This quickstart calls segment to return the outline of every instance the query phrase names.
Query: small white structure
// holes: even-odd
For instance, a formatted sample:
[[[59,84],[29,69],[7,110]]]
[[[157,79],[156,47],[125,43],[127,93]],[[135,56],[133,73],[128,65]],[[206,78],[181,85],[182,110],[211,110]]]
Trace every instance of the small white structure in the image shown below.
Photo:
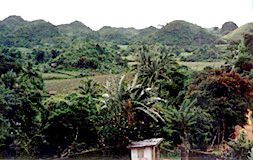
[[[128,148],[132,149],[131,150],[131,160],[160,160],[160,145],[163,139],[164,138],[152,138],[154,139],[149,139],[142,141],[133,142]]]

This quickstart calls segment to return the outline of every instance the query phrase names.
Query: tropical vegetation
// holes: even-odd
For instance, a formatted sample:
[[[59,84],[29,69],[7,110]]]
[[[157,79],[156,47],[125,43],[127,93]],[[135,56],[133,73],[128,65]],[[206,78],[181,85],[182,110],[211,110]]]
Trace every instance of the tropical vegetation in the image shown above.
[[[224,24],[223,29],[216,28],[206,29],[185,21],[173,21],[159,29],[152,26],[144,29],[104,27],[98,31],[94,31],[79,21],[57,26],[43,20],[27,21],[18,16],[11,16],[0,22],[0,152],[0,158],[17,158],[26,156],[34,158],[72,158],[78,155],[90,152],[98,152],[104,154],[123,155],[129,153],[128,146],[131,142],[146,139],[163,137],[165,141],[161,149],[172,152],[179,149],[187,153],[191,150],[216,150],[221,151],[222,146],[229,146],[229,150],[223,156],[230,158],[242,159],[252,157],[252,143],[248,138],[243,130],[238,138],[234,136],[235,127],[247,125],[248,120],[246,116],[252,108],[253,84],[253,72],[252,51],[253,37],[250,33],[238,36],[245,26],[235,29]],[[216,67],[206,65],[198,70],[194,70],[191,65],[179,65],[183,62],[212,64],[219,62],[222,66]]]

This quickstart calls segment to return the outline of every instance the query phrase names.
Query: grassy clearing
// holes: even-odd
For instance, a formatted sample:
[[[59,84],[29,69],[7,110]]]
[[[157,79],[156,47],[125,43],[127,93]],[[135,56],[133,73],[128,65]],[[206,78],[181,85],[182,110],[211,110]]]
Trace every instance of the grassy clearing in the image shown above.
[[[58,95],[59,94],[67,94],[74,90],[76,88],[81,85],[81,81],[87,79],[87,78],[95,80],[97,82],[102,85],[105,85],[108,78],[112,76],[117,76],[115,77],[119,78],[124,74],[112,75],[103,75],[95,74],[97,75],[81,78],[74,78],[75,76],[64,75],[64,74],[51,73],[49,74],[42,74],[45,79],[45,85],[44,90],[48,92],[52,90],[56,91]],[[206,66],[210,66],[215,68],[219,67],[225,63],[225,61],[220,61],[222,62],[177,62],[181,65],[185,65],[194,70],[203,70]],[[64,71],[67,73],[71,75],[79,74],[79,72],[68,71]],[[131,81],[133,79],[133,75],[127,74],[127,80]],[[129,62],[128,65],[131,66],[135,64],[139,62]],[[54,78],[57,77],[59,78]]]
[[[67,71],[63,70],[65,71],[59,71],[60,73],[65,74],[71,76],[77,76],[81,74],[83,72],[79,71]]]
[[[47,93],[48,92],[52,90],[56,91],[57,94],[67,94],[74,90],[76,88],[80,86],[82,80],[92,79],[96,81],[98,83],[102,85],[105,85],[108,78],[112,76],[117,76],[115,77],[119,78],[124,74],[120,74],[118,75],[97,75],[86,78],[82,78],[68,79],[50,80],[45,80],[44,82],[45,84],[44,89]],[[126,77],[127,80],[130,81],[133,79],[133,76],[129,74],[127,74]]]
[[[119,45],[117,46],[124,50],[129,46],[127,45]]]
[[[82,70],[70,71],[60,70],[56,72],[62,74],[63,74],[71,76],[80,76],[80,74],[85,75],[99,75],[100,73],[92,71],[93,70],[90,70],[86,69],[88,70]]]
[[[32,53],[33,50],[28,48],[22,47],[18,47],[17,49],[22,52],[25,53]]]
[[[45,84],[44,89],[46,92],[53,91],[51,90],[56,91],[57,94],[65,94],[69,93],[79,86],[81,83],[80,84],[81,78],[76,78],[78,79],[70,79],[54,80],[45,80],[44,82]]]
[[[133,55],[129,55],[124,57],[123,55],[122,59],[125,59],[130,61],[134,61],[135,60],[135,56]]]
[[[218,68],[222,65],[224,65],[225,61],[215,62],[183,62],[179,61],[179,58],[176,58],[179,65],[184,65],[192,69],[193,70],[198,70],[196,71],[203,70],[206,66],[210,66],[214,68]],[[121,58],[125,58],[129,60],[134,60],[135,57],[132,55],[124,57]],[[128,62],[128,65],[130,69],[132,65],[138,64],[138,62]],[[193,53],[189,53],[186,52],[184,53],[179,54],[182,56],[188,56],[192,54]],[[223,46],[222,46],[220,47],[225,47]]]
[[[43,73],[42,76],[43,79],[45,80],[60,79],[70,79],[75,77],[67,75],[66,75],[58,73]]]
[[[99,74],[94,72],[89,72],[85,71],[87,72],[77,71],[67,71],[62,70],[52,73],[40,73],[42,74],[42,78],[45,80],[52,80],[63,79],[67,79],[80,78],[85,76],[85,75],[89,76],[93,76]]]
[[[206,66],[210,66],[214,68],[219,68],[220,66],[225,64],[225,61],[221,61],[219,62],[179,62],[178,61],[179,65],[184,65],[192,69],[192,70],[196,70],[198,71],[203,70]]]
[[[193,53],[183,52],[181,53],[180,53],[179,57],[183,57],[181,56],[186,57],[187,57],[191,55],[193,55]]]
[[[127,64],[130,69],[133,65],[140,63],[138,62],[128,62]]]
[[[222,53],[226,52],[227,46],[229,45],[225,44],[221,44],[223,45],[216,45],[216,47],[217,47],[219,51],[224,52]]]

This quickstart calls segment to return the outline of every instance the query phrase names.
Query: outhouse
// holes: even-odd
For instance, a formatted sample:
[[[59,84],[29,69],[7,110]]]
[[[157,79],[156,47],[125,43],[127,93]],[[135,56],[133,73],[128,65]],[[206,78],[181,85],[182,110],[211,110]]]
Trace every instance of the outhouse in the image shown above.
[[[163,139],[164,138],[151,138],[153,139],[149,139],[141,141],[132,142],[132,144],[127,148],[131,149],[131,160],[160,160],[160,145]]]

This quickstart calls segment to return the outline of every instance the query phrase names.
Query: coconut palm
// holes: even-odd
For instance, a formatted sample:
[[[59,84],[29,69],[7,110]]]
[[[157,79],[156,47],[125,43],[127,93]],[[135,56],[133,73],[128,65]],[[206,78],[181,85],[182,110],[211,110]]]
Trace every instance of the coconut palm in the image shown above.
[[[91,95],[93,98],[98,97],[101,91],[100,87],[98,83],[91,79],[85,79],[87,80],[82,80],[80,81],[81,85],[76,89],[80,94],[85,95]]]
[[[172,58],[173,55],[171,54],[165,49],[162,50],[161,53],[157,53],[157,55],[155,55],[149,52],[149,50],[145,47],[144,46],[136,56],[136,62],[138,62],[138,63],[132,66],[132,71],[139,74],[140,80],[146,84],[148,88],[149,87],[153,87],[154,82],[159,79],[163,79],[170,80],[171,78],[168,73],[170,70],[170,68],[177,64]]]

